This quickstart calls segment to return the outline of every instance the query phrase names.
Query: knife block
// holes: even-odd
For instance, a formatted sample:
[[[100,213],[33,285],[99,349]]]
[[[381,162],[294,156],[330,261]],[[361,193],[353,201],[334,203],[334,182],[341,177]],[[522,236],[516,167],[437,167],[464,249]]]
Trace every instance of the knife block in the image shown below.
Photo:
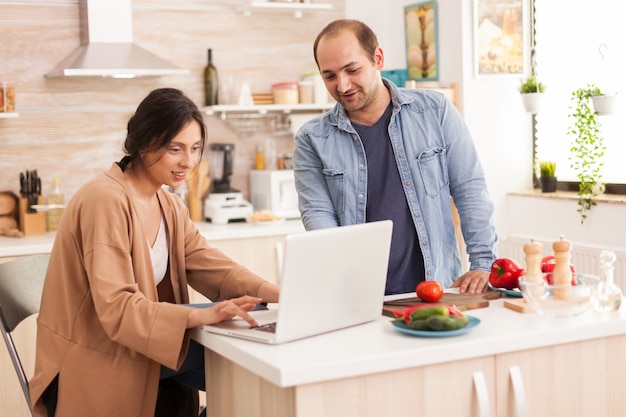
[[[28,202],[27,198],[19,197],[19,229],[26,235],[40,235],[46,233],[46,217],[44,212],[28,213]],[[43,204],[43,197],[39,195],[37,204]]]

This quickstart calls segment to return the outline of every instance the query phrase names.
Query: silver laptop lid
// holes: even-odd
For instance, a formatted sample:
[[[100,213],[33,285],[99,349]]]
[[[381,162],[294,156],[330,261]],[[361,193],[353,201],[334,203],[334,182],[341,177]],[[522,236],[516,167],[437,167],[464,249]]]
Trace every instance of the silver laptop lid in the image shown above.
[[[276,330],[276,342],[278,343],[355,325],[371,321],[380,317],[383,303],[392,233],[392,222],[388,220],[326,229],[293,234],[286,236],[284,263],[281,276],[281,291]]]

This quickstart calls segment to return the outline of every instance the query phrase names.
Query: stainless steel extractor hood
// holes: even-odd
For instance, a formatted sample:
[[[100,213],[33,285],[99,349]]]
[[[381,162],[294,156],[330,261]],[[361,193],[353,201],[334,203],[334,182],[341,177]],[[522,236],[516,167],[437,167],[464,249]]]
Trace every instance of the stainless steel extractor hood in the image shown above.
[[[142,48],[133,43],[132,12],[131,0],[80,0],[81,45],[57,65],[54,69],[47,73],[44,77],[101,77],[130,78],[146,76],[177,75],[190,73],[187,69],[182,69]]]

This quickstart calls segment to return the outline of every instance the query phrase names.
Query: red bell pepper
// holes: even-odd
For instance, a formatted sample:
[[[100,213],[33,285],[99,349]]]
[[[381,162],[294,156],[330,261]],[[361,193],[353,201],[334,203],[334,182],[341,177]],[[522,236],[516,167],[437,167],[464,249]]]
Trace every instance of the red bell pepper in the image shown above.
[[[553,275],[552,273],[554,269],[556,264],[555,259],[553,255],[549,255],[542,258],[541,265],[541,269],[545,276],[544,276],[546,281],[548,285],[553,285]],[[577,285],[576,272],[574,265],[570,263],[570,268],[572,275],[571,285]]]
[[[463,313],[456,307],[457,306],[452,304],[447,306],[450,314],[450,316],[460,317],[463,316]]]
[[[525,271],[516,261],[510,258],[498,258],[492,263],[489,279],[489,283],[495,288],[514,289],[519,287],[518,282],[519,277],[523,275]]]
[[[393,310],[392,313],[397,318],[393,321],[404,321],[408,325],[411,320],[411,313],[416,310],[421,308],[430,307],[431,305],[421,303],[406,307],[400,310]]]

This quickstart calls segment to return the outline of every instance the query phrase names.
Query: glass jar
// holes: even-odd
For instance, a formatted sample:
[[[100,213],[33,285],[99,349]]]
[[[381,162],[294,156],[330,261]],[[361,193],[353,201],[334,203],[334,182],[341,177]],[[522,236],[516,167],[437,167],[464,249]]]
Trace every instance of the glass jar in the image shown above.
[[[298,104],[299,100],[298,87],[298,82],[283,82],[281,83],[277,83],[272,85],[272,91],[274,104],[284,104],[291,105]]]
[[[15,86],[13,82],[1,81],[0,84],[0,112],[15,112]]]

